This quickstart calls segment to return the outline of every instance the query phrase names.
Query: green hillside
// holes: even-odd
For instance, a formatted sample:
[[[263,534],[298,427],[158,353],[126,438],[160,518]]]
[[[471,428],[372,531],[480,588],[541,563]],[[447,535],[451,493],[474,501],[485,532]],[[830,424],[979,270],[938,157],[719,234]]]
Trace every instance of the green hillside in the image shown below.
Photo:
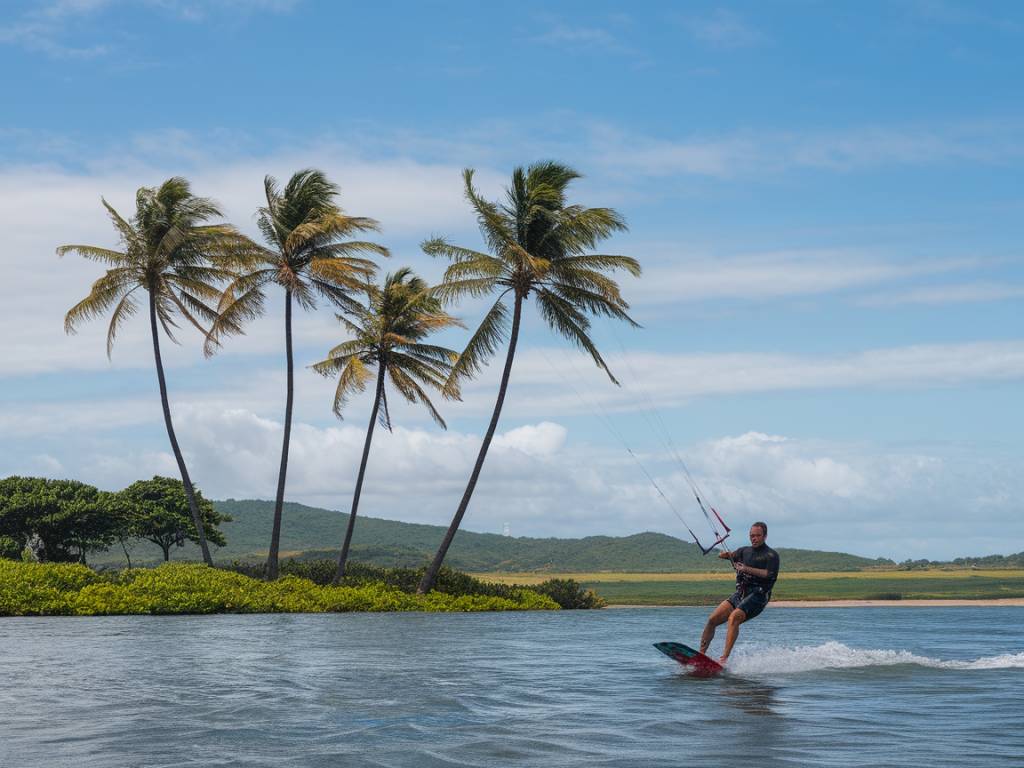
[[[531,571],[574,572],[612,571],[621,572],[674,572],[727,570],[729,565],[710,556],[703,557],[695,545],[667,535],[647,532],[624,537],[597,536],[574,539],[511,537],[462,531],[457,534],[445,563],[457,569],[479,572],[524,572]],[[444,527],[359,517],[355,530],[351,556],[354,560],[390,567],[423,565],[432,556],[443,535]],[[283,556],[308,557],[335,557],[347,522],[347,514],[287,502],[284,507],[281,549]],[[270,535],[273,501],[246,500],[215,501],[218,510],[231,516],[233,521],[222,526],[229,545],[213,552],[217,560],[254,559],[264,556]],[[853,571],[877,565],[893,565],[892,561],[881,561],[840,553],[778,548],[786,571]],[[132,554],[133,560],[152,561],[161,555],[154,545],[138,544]],[[123,555],[117,550],[90,558],[97,563],[123,561]],[[173,559],[198,559],[198,551],[190,546],[172,552]],[[735,545],[747,543],[740,536]]]

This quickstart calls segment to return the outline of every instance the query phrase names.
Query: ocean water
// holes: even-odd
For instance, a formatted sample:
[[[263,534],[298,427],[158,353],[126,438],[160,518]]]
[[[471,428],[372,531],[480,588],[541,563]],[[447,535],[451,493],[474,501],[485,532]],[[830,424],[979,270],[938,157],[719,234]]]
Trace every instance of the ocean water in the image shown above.
[[[1024,766],[1024,607],[790,609],[773,607],[743,628],[726,676],[697,680],[650,645],[664,639],[696,644],[707,610],[694,608],[630,609],[560,613],[307,615],[0,619],[0,767],[115,768],[190,766],[269,766],[285,768],[340,766],[623,766]]]

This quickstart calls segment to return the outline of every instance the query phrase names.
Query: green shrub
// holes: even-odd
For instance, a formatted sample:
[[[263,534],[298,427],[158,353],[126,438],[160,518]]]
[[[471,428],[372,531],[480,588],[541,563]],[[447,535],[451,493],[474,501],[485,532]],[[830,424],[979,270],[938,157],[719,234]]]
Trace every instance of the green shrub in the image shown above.
[[[538,593],[548,596],[564,609],[589,609],[602,608],[606,606],[606,602],[591,590],[585,589],[573,579],[550,579],[534,587]]]
[[[322,586],[292,574],[269,584],[229,570],[209,568],[201,564],[171,563],[150,569],[130,569],[107,579],[82,565],[34,564],[3,560],[0,564],[0,615],[56,615],[185,614],[282,612],[549,610],[560,607],[553,599],[536,591],[512,588],[503,596],[473,594],[451,595],[435,591],[423,597],[381,581],[339,586]]]
[[[499,598],[521,603],[529,591],[549,597],[563,609],[588,609],[604,607],[606,602],[589,590],[585,590],[572,579],[553,579],[536,586],[511,585],[484,581],[447,567],[441,567],[435,585],[435,591],[451,596],[477,596]],[[387,568],[351,561],[347,566],[343,586],[354,587],[384,584],[409,594],[415,594],[426,568]],[[280,564],[280,573],[301,577],[323,586],[332,585],[337,563],[328,559],[308,560],[287,559]],[[236,561],[227,569],[261,580],[265,573],[265,563],[241,563]]]
[[[0,615],[58,615],[75,613],[73,597],[81,588],[101,581],[101,577],[86,566],[78,564],[51,564],[31,563],[9,560],[0,560]]]

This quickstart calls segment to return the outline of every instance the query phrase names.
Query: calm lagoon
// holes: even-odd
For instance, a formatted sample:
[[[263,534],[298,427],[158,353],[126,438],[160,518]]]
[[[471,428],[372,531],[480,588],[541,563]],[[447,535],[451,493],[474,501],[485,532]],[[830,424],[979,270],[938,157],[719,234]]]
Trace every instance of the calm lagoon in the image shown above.
[[[698,608],[626,609],[582,612],[478,614],[374,614],[0,619],[0,767],[115,768],[190,766],[272,766],[279,768],[334,766],[732,766],[1024,766],[1024,608],[1013,607],[770,609],[744,629],[725,678],[696,681],[650,646],[657,640],[696,642],[707,610]]]

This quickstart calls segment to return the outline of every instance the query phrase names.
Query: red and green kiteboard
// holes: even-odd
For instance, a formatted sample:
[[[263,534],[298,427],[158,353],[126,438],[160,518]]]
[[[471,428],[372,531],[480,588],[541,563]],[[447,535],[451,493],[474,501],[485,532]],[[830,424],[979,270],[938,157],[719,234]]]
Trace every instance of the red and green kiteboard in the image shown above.
[[[686,667],[690,675],[698,677],[712,677],[723,673],[725,668],[715,661],[696,650],[680,643],[674,642],[661,642],[653,644],[655,648]]]

